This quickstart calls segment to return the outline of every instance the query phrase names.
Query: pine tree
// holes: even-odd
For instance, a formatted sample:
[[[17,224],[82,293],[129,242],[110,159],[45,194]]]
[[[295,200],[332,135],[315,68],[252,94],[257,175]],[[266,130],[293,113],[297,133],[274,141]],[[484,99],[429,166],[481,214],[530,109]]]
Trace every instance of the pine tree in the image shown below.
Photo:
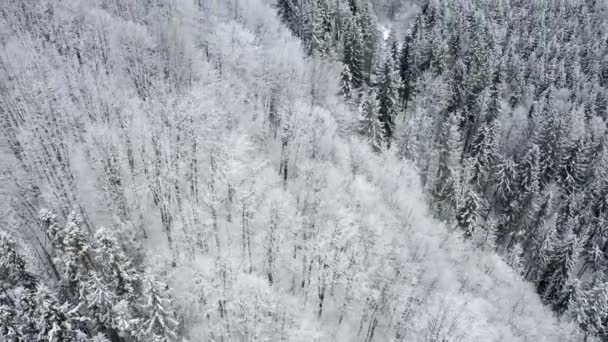
[[[516,206],[511,201],[516,191],[516,187],[518,182],[517,175],[517,164],[510,158],[499,156],[493,171],[493,182],[496,189],[496,193],[503,206],[507,208]]]
[[[0,297],[0,335],[8,341],[19,341],[24,340],[24,334],[21,327],[18,322],[18,316],[15,307],[11,305],[3,303],[4,301],[2,297]]]
[[[331,53],[333,44],[332,39],[332,30],[333,26],[332,21],[332,16],[325,0],[316,0],[311,4],[312,8],[312,31],[311,52],[314,51],[318,52],[322,56],[329,56]]]
[[[528,150],[522,160],[518,165],[518,170],[519,188],[522,194],[520,197],[537,193],[540,189],[539,181],[540,155],[540,148],[535,144],[533,144]]]
[[[490,179],[498,158],[498,135],[495,124],[493,122],[489,122],[482,125],[472,143],[471,148],[469,153],[470,157],[474,162],[473,175],[472,181],[480,187],[480,189],[484,189]]]
[[[116,304],[117,296],[111,291],[98,274],[92,272],[88,278],[87,283],[81,283],[81,296],[86,301],[87,309],[88,309],[87,316],[91,318],[93,324],[100,330],[107,333],[110,337],[117,334],[111,329],[114,325],[114,315],[113,308]]]
[[[362,61],[363,49],[361,30],[356,21],[351,19],[352,20],[347,21],[345,30],[343,46],[343,56],[342,61],[347,66],[352,78],[351,89],[359,89],[363,83],[363,65]]]
[[[405,39],[402,46],[401,51],[399,58],[399,75],[401,80],[400,84],[401,86],[399,90],[402,108],[402,111],[406,111],[408,106],[409,102],[414,94],[414,88],[413,84],[415,80],[414,75],[412,70],[411,51],[410,53],[411,45],[411,38],[409,34],[408,34]]]
[[[508,251],[506,256],[506,260],[505,260],[508,265],[519,273],[521,272],[522,264],[523,249],[521,244],[520,243],[516,243],[512,248],[512,249]]]
[[[29,314],[33,293],[37,283],[37,279],[27,271],[25,260],[22,255],[18,252],[14,241],[6,232],[0,232],[0,336],[3,336],[8,341],[27,341],[35,339],[33,335],[35,331]]]
[[[564,294],[563,292],[567,283],[571,276],[577,261],[580,251],[580,245],[577,238],[571,233],[562,241],[553,242],[553,248],[547,252],[547,261],[537,286],[537,290],[547,304],[551,305],[556,312],[565,312],[564,303],[560,300]]]
[[[379,109],[376,92],[373,88],[363,102],[361,110],[361,115],[359,121],[359,132],[367,139],[374,149],[378,150],[383,146],[385,134],[383,123],[381,122]]]
[[[592,336],[605,335],[607,331],[605,323],[608,321],[608,282],[602,279],[602,275],[596,275],[592,281],[585,287],[578,285],[573,302],[569,309],[570,315],[574,321],[585,333],[585,340],[589,334]]]
[[[475,243],[477,247],[483,250],[494,250],[496,246],[495,247],[496,237],[496,219],[490,218],[482,225],[475,232]]]
[[[390,144],[390,140],[392,139],[394,128],[394,121],[396,114],[396,108],[397,92],[396,83],[394,77],[394,70],[392,60],[389,55],[387,55],[383,64],[378,87],[378,96],[380,120],[383,126],[385,135],[385,141]]]
[[[462,148],[461,137],[459,128],[460,120],[460,116],[456,114],[452,114],[443,124],[441,130],[439,140],[435,149],[438,160],[438,167],[433,192],[436,199],[441,210],[440,216],[446,218],[451,216],[451,210],[456,209],[459,196],[457,191],[462,184],[468,183],[469,179],[462,181],[460,160],[462,152]]]
[[[145,301],[141,307],[141,311],[144,317],[141,322],[141,327],[137,335],[140,338],[145,340],[163,342],[174,341],[177,337],[176,329],[178,324],[174,317],[173,311],[170,300],[164,292],[164,285],[159,282],[154,280],[149,274],[144,278],[145,292]]]
[[[67,222],[63,228],[55,236],[53,243],[58,252],[56,259],[56,264],[60,265],[62,272],[62,282],[66,291],[72,295],[76,294],[78,290],[78,284],[85,278],[87,271],[91,268],[89,252],[90,250],[90,244],[88,238],[88,233],[83,226],[82,219],[73,211],[68,218]]]
[[[109,284],[111,289],[116,295],[129,297],[132,296],[137,289],[139,280],[139,275],[132,265],[131,262],[119,245],[114,235],[104,228],[99,228],[95,234],[94,239],[93,251],[95,256],[95,261],[103,276]]]
[[[348,101],[352,100],[353,96],[352,81],[353,83],[352,76],[352,75],[348,66],[349,65],[344,65],[340,75],[340,94],[344,97],[346,101]]]
[[[371,15],[370,16],[369,2],[365,2],[359,6],[357,15],[355,18],[361,33],[362,51],[361,57],[362,65],[362,79],[365,84],[372,85],[372,75],[374,71],[375,61],[377,49],[378,41],[379,40],[376,25],[373,21]]]
[[[50,289],[43,285],[39,285],[35,293],[33,298],[35,305],[32,314],[32,320],[36,323],[35,327],[37,334],[37,340],[41,341],[58,342],[62,341],[71,342],[80,342],[86,340],[86,335],[81,329],[86,321],[86,319],[78,314],[78,307],[73,307],[68,303],[61,303],[55,293]]]
[[[295,6],[292,2],[292,0],[277,0],[277,2],[276,6],[279,16],[284,23],[290,23],[296,12],[294,8]]]
[[[471,187],[466,188],[463,198],[458,206],[456,218],[458,226],[463,232],[465,238],[471,238],[475,232],[476,228],[479,223],[481,205],[481,201],[479,197]]]
[[[21,254],[17,251],[15,242],[6,232],[0,232],[0,290],[5,290],[17,287],[24,287],[28,289],[34,289],[36,284],[36,280],[34,276],[27,271],[25,260]]]
[[[558,173],[559,177],[559,182],[566,195],[569,195],[581,187],[587,178],[588,160],[588,149],[584,140],[581,138],[572,144],[564,144],[565,146],[563,156],[559,162],[559,169]]]

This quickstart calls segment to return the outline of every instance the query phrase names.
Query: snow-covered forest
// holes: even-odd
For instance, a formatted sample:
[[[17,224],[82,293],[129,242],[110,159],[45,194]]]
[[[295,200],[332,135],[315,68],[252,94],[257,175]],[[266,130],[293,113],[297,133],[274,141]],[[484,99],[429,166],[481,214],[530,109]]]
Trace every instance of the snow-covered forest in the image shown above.
[[[597,0],[3,0],[0,11],[0,341],[85,342],[180,341],[400,341],[404,342],[511,341],[608,341],[608,138],[608,3]]]

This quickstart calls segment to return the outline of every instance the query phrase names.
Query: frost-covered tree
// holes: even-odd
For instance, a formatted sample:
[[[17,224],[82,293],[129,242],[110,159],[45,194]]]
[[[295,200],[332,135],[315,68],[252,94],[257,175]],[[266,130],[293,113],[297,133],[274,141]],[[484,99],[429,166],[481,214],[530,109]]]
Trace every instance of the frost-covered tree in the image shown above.
[[[376,92],[372,90],[364,99],[361,108],[361,112],[359,120],[359,131],[369,142],[374,149],[380,149],[385,140],[385,128],[381,119],[381,115]]]
[[[465,238],[471,238],[473,235],[479,223],[481,207],[480,198],[470,186],[464,193],[463,197],[458,205],[456,213],[456,219],[458,226],[463,232]]]
[[[570,234],[561,241],[554,242],[552,247],[547,254],[547,260],[537,286],[538,292],[546,302],[559,312],[564,312],[568,305],[561,300],[564,295],[566,289],[566,285],[573,275],[574,269],[578,260],[580,249],[580,244],[576,236]]]
[[[384,61],[380,72],[377,97],[378,98],[379,114],[379,118],[384,129],[385,139],[389,144],[393,137],[394,127],[394,122],[397,111],[398,86],[393,63],[394,63],[389,53],[384,57]]]
[[[51,289],[43,285],[39,285],[33,297],[34,307],[30,314],[33,322],[35,322],[36,339],[43,341],[61,341],[78,342],[85,341],[87,336],[84,331],[87,320],[78,313],[78,308],[71,305],[67,302],[61,302],[58,298],[57,294]]]
[[[573,302],[569,309],[569,313],[585,333],[584,339],[587,340],[587,336],[602,335],[606,333],[606,328],[605,324],[608,317],[608,287],[605,280],[600,275],[596,275],[592,281],[583,289],[579,283]]]
[[[161,342],[173,341],[177,339],[177,331],[178,323],[175,319],[171,302],[165,291],[165,285],[153,279],[150,275],[146,275],[143,281],[144,285],[144,291],[143,302],[141,306],[142,319],[138,330],[135,335],[142,339]]]

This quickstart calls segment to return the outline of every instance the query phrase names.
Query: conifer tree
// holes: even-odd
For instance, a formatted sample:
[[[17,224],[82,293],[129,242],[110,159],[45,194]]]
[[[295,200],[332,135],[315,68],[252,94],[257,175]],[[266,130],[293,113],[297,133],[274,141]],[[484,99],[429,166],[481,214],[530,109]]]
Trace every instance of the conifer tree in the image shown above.
[[[401,86],[399,90],[400,96],[401,101],[402,111],[406,111],[408,106],[409,102],[413,95],[414,89],[413,85],[414,81],[414,77],[412,69],[411,52],[410,53],[411,45],[411,36],[408,34],[403,42],[399,58],[399,74],[401,82],[400,83]]]
[[[79,315],[77,308],[67,303],[62,303],[51,289],[43,285],[39,285],[33,297],[34,307],[32,314],[32,319],[35,323],[36,335],[37,340],[42,341],[57,342],[61,341],[72,342],[80,342],[86,340],[86,334],[81,330],[87,320]]]
[[[491,178],[492,172],[494,169],[498,160],[498,134],[494,122],[489,122],[482,125],[477,135],[473,140],[469,154],[474,163],[472,181],[480,187],[480,189],[484,189]]]
[[[389,55],[387,55],[383,64],[378,86],[378,96],[380,120],[383,125],[385,135],[385,139],[390,145],[390,140],[392,139],[394,128],[394,120],[396,115],[397,87],[396,81],[394,77],[394,70],[392,60]]]
[[[465,238],[471,238],[473,235],[479,223],[480,212],[481,208],[481,201],[479,197],[469,185],[464,193],[464,195],[458,206],[457,211],[456,219],[458,226],[463,232]]]
[[[17,250],[15,241],[5,232],[0,232],[0,291],[16,287],[23,287],[29,289],[34,289],[36,284],[36,280],[34,276],[27,271],[25,259],[23,257]]]
[[[343,53],[343,63],[347,66],[352,78],[351,89],[359,89],[363,83],[363,62],[362,64],[363,48],[361,30],[356,21],[351,19],[347,21],[344,34]]]
[[[352,100],[353,96],[352,81],[353,83],[352,76],[352,75],[348,66],[349,65],[344,65],[340,75],[340,91],[341,95],[345,98],[346,102]]]
[[[171,303],[164,291],[164,284],[154,280],[150,275],[146,275],[144,279],[144,303],[142,304],[141,311],[144,317],[141,323],[141,327],[137,334],[142,339],[151,341],[166,342],[176,340],[177,336],[176,330],[179,323],[175,320]]]
[[[104,228],[99,228],[95,234],[94,239],[95,243],[92,248],[98,268],[114,293],[119,296],[124,296],[128,297],[132,296],[137,289],[139,281],[139,275],[132,265],[131,262],[119,245],[113,234]]]
[[[373,88],[365,98],[361,107],[361,115],[359,119],[359,131],[368,141],[374,149],[379,150],[384,142],[385,133],[384,126],[381,120],[378,102],[376,93]]]
[[[540,294],[547,304],[551,305],[556,312],[563,312],[566,304],[560,300],[564,294],[565,287],[571,277],[580,252],[580,243],[574,234],[570,233],[561,241],[557,241],[553,243],[553,247],[548,251],[546,264],[538,282],[537,289]]]
[[[594,336],[604,335],[608,332],[606,325],[608,318],[608,284],[601,275],[596,275],[588,285],[584,286],[578,285],[573,302],[569,309],[570,315],[574,321],[585,332],[585,340],[587,340],[587,336]]]
[[[439,205],[443,210],[441,216],[445,218],[452,216],[451,209],[456,209],[459,198],[458,190],[462,184],[468,184],[469,179],[462,179],[461,172],[462,168],[459,163],[461,157],[462,149],[461,135],[459,130],[460,116],[456,114],[452,114],[443,124],[441,130],[439,140],[435,149],[438,161],[438,166],[433,192]]]
[[[332,14],[325,0],[315,0],[311,5],[312,9],[311,10],[313,18],[311,19],[312,31],[311,52],[314,51],[318,52],[322,56],[329,56],[331,53],[333,44],[332,39],[332,31],[333,27],[332,22]]]
[[[534,143],[527,151],[518,167],[519,190],[522,194],[521,197],[536,193],[540,190],[539,179],[539,175],[540,159],[541,159],[539,147]]]
[[[87,316],[91,318],[93,324],[101,331],[106,332],[108,336],[116,335],[112,328],[114,325],[114,315],[113,308],[116,303],[117,296],[111,291],[98,274],[92,272],[86,282],[81,283],[81,293],[85,298],[82,299],[86,301],[87,311],[88,309]]]
[[[62,284],[71,295],[76,295],[78,288],[78,284],[85,279],[87,272],[92,266],[90,262],[90,244],[88,238],[88,233],[83,226],[82,219],[73,211],[68,218],[66,224],[56,236],[53,243],[58,251],[56,263],[59,265],[62,271]]]

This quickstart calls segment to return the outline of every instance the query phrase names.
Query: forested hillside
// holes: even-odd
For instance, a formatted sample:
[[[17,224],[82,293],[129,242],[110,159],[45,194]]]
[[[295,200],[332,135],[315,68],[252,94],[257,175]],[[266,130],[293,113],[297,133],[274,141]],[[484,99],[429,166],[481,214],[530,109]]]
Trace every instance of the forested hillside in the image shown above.
[[[130,1],[126,0],[6,0],[0,9],[0,210],[0,337],[10,341],[578,341],[604,335],[608,308],[604,253],[608,247],[603,225],[606,194],[604,131],[607,74],[605,14],[601,2],[546,1],[430,1],[216,0]]]
[[[515,270],[534,283],[541,298],[559,314],[571,315],[586,333],[606,335],[608,287],[605,277],[607,266],[608,236],[604,226],[606,221],[608,152],[604,149],[608,99],[608,39],[606,3],[601,1],[420,1],[420,12],[401,40],[394,34],[382,37],[369,6],[356,1],[335,8],[318,1],[305,2],[310,20],[300,20],[292,30],[310,46],[310,53],[325,55],[331,45],[344,64],[341,80],[343,96],[362,109],[360,132],[377,148],[390,147],[399,155],[416,163],[436,217],[454,223],[474,245],[496,249]],[[391,19],[402,2],[378,1],[376,7],[384,10],[383,14]],[[280,13],[294,13],[295,2],[279,1]],[[325,17],[340,18],[333,23],[318,20]],[[310,23],[310,30],[301,30],[301,23]],[[293,18],[286,17],[285,22],[294,23]]]

